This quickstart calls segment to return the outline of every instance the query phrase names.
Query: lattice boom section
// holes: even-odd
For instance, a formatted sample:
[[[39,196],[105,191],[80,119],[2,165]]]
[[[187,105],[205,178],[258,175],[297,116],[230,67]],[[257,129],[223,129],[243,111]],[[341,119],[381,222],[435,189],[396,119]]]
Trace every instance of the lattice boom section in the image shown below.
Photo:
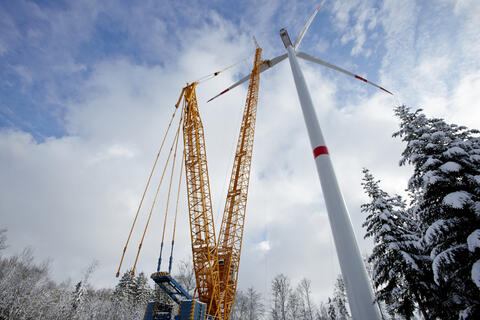
[[[218,252],[220,276],[220,290],[223,296],[222,304],[219,309],[220,319],[228,319],[234,302],[237,284],[238,272],[242,242],[246,208],[250,173],[255,129],[258,95],[259,81],[259,70],[261,63],[261,48],[257,48],[255,56],[255,60],[249,86],[248,93],[239,136],[227,197],[218,243]]]
[[[187,193],[191,234],[193,261],[199,300],[209,305],[209,314],[215,313],[217,308],[216,304],[220,299],[218,261],[216,249],[216,242],[212,209],[203,126],[198,109],[195,90],[196,82],[185,87],[184,96],[184,121],[183,132],[185,151],[185,162]]]

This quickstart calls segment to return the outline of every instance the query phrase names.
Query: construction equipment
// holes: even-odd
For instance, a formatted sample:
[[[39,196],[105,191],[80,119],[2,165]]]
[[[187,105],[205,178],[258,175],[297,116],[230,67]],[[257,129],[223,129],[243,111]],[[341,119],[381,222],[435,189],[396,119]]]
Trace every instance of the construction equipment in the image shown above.
[[[196,282],[196,300],[191,297],[170,275],[172,256],[171,252],[169,267],[169,272],[160,272],[164,237],[174,169],[173,163],[168,193],[160,254],[157,271],[150,276],[160,288],[180,307],[176,319],[215,319],[228,320],[235,300],[244,226],[255,129],[260,73],[271,61],[261,61],[262,49],[257,46],[255,52],[254,66],[250,77],[250,82],[237,145],[219,236],[217,240],[215,231],[211,199],[204,130],[199,111],[196,95],[196,88],[199,82],[193,82],[184,87],[175,106],[175,110],[182,110],[179,125],[164,168],[161,177],[140,243],[132,272],[134,272],[142,245],[165,172],[173,150],[173,162],[175,163],[179,138],[179,129],[183,127],[183,140],[184,148],[182,165],[185,169],[193,264]],[[165,318],[170,309],[158,302],[150,302],[147,308],[144,319],[156,320]],[[125,246],[117,275],[118,276],[129,241],[165,140],[164,138],[150,175]],[[178,194],[175,212],[175,226],[178,207]],[[175,230],[172,241],[172,253],[174,244]],[[167,129],[167,135],[175,113]]]
[[[187,192],[191,237],[193,263],[196,279],[196,286],[199,302],[208,303],[208,314],[214,314],[221,299],[220,292],[220,284],[215,232],[212,209],[205,143],[203,125],[199,113],[195,90],[196,82],[186,86],[182,92],[184,105],[183,109],[184,114],[183,133]]]
[[[257,107],[259,83],[259,78],[260,68],[262,64],[261,59],[261,55],[262,49],[257,46],[254,65],[248,90],[246,104],[241,125],[228,192],[217,246],[219,263],[220,279],[220,290],[223,297],[220,306],[220,319],[228,319],[234,302],[236,293],[244,226],[253,148]]]
[[[182,91],[184,104],[184,124],[183,129],[185,152],[185,166],[191,235],[192,253],[199,301],[207,304],[207,314],[219,319],[229,319],[235,296],[236,291],[245,217],[255,126],[258,97],[259,77],[261,62],[261,48],[257,47],[255,54],[254,68],[252,72],[232,171],[218,242],[216,240],[210,194],[210,190],[203,127],[198,110],[195,92],[195,83],[189,85]]]

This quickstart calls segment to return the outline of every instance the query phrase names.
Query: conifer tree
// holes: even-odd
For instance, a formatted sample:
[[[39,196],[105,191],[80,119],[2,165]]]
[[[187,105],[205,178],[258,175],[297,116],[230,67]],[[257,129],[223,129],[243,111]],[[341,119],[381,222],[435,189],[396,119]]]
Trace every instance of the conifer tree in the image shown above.
[[[115,288],[113,294],[112,298],[113,308],[113,316],[120,318],[127,318],[134,314],[135,314],[135,277],[132,275],[130,270],[127,270],[122,276]]]
[[[327,312],[329,320],[336,320],[337,318],[337,314],[335,305],[331,298],[329,296],[327,304],[328,306]]]
[[[412,317],[417,306],[426,318],[425,297],[430,285],[424,270],[429,261],[418,247],[419,234],[416,220],[406,208],[406,202],[398,195],[391,196],[379,187],[379,183],[368,170],[364,168],[363,189],[372,201],[361,206],[362,212],[368,213],[363,225],[366,229],[365,238],[372,237],[374,242],[374,246],[372,254],[367,261],[372,264],[372,279],[376,288],[376,300],[386,302],[388,312],[392,315],[399,314],[408,319]]]
[[[140,306],[145,306],[149,301],[152,297],[153,292],[148,282],[148,279],[143,272],[140,272],[136,277],[134,281],[135,287],[135,303]]]
[[[132,275],[130,270],[127,270],[122,276],[115,288],[114,295],[119,299],[132,301],[134,300],[135,292],[135,277]]]
[[[469,317],[478,317],[480,312],[479,284],[480,262],[480,242],[477,236],[480,232],[480,139],[478,130],[470,130],[465,127],[446,123],[443,119],[428,118],[419,110],[413,112],[404,106],[399,106],[394,111],[400,119],[400,130],[393,135],[408,143],[401,157],[400,165],[412,165],[414,171],[407,188],[412,196],[412,214],[418,218],[421,235],[421,245],[431,258],[431,270],[434,282],[440,288],[436,291],[439,295],[437,305],[430,308],[433,316],[442,318]]]
[[[337,319],[342,320],[346,320],[350,317],[349,313],[347,309],[347,302],[346,291],[344,283],[342,278],[340,274],[337,278],[334,289],[333,301],[331,302],[335,305]]]

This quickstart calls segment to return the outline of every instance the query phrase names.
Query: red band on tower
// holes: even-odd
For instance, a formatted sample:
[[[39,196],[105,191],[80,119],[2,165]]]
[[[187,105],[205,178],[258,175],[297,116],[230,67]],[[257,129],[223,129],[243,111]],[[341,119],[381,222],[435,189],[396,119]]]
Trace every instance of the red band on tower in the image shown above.
[[[328,151],[327,147],[325,146],[319,146],[317,147],[313,150],[314,158],[316,158],[321,155],[324,154],[329,154]]]

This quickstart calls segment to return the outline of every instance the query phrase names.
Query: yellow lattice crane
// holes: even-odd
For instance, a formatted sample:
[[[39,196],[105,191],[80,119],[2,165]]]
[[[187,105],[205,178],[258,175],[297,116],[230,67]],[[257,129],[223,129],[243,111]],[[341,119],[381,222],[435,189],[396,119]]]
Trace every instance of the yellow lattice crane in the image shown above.
[[[220,284],[215,232],[211,200],[206,151],[203,127],[198,108],[195,90],[197,83],[195,82],[186,86],[182,92],[184,107],[183,135],[185,152],[185,166],[188,203],[191,237],[193,264],[196,278],[196,286],[199,300],[208,304],[207,314],[215,314],[220,298]]]
[[[219,237],[217,246],[221,281],[220,288],[223,298],[221,305],[221,313],[224,319],[228,319],[235,299],[244,227],[250,173],[255,129],[258,97],[259,81],[259,77],[261,62],[261,48],[257,48],[255,54],[254,67],[251,75],[244,112],[233,165]]]
[[[229,319],[236,292],[246,208],[255,128],[261,60],[261,48],[256,48],[254,67],[250,77],[250,82],[239,136],[230,181],[218,242],[216,240],[211,201],[203,127],[198,110],[195,92],[196,82],[186,86],[182,92],[184,107],[184,120],[183,131],[185,150],[185,164],[192,249],[193,263],[199,300],[208,304],[207,313],[220,319]]]
[[[257,46],[252,73],[235,84],[250,80],[227,196],[218,239],[215,234],[205,141],[204,130],[199,111],[196,95],[197,82],[190,83],[182,90],[173,115],[150,174],[124,249],[117,274],[118,278],[128,244],[167,134],[177,110],[181,110],[179,125],[159,183],[140,243],[132,272],[133,274],[167,166],[173,152],[173,164],[175,162],[179,137],[179,131],[183,124],[184,160],[188,205],[193,264],[195,274],[197,299],[205,306],[206,315],[194,315],[195,301],[170,275],[172,255],[170,257],[169,272],[161,272],[160,269],[164,237],[174,169],[176,165],[172,164],[160,253],[157,271],[152,274],[152,279],[176,302],[180,304],[180,312],[176,319],[213,319],[228,320],[235,300],[245,218],[256,118],[260,72],[270,67],[271,61],[261,61],[262,49]],[[156,303],[151,302],[148,307],[144,319],[161,319]],[[178,206],[178,194],[175,212],[175,228]],[[172,253],[175,235],[174,230],[172,240]]]

